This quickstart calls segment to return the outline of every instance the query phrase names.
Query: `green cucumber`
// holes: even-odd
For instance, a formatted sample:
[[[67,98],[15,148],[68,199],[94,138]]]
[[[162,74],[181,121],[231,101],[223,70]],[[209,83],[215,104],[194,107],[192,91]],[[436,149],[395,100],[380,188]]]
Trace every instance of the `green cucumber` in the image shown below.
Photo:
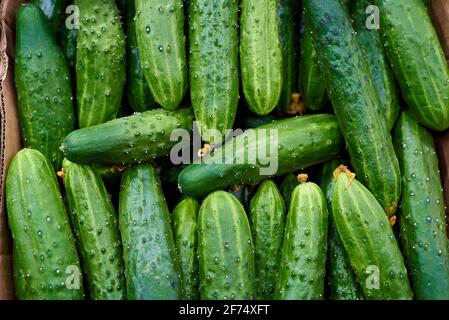
[[[413,290],[417,300],[449,300],[449,244],[445,229],[445,207],[436,153],[432,134],[418,123],[407,113],[402,112],[395,128],[394,141],[401,167],[403,186],[403,193],[400,208],[401,212],[399,220],[400,234],[403,251],[410,274]]]
[[[205,142],[213,144],[220,143],[226,138],[227,131],[233,128],[239,97],[238,23],[238,1],[220,0],[193,0],[190,5],[189,10],[190,68],[190,91],[195,118],[199,123],[201,136]],[[213,134],[209,135],[207,130],[212,130]]]
[[[131,11],[127,19],[127,59],[128,57],[126,92],[129,103],[133,110],[137,112],[142,112],[157,108],[157,105],[151,93],[146,81],[137,43],[136,30],[136,23],[134,19],[135,14],[134,5],[134,1],[129,1],[129,5],[128,10]]]
[[[120,190],[119,213],[119,223],[123,246],[123,252],[125,264],[125,272],[128,300],[176,300],[181,298],[181,277],[179,263],[172,232],[169,212],[156,169],[149,164],[140,164],[126,170],[123,176]]]
[[[120,108],[126,75],[125,50],[125,37],[119,17],[119,13],[114,0],[74,0],[80,11],[80,28],[77,33],[76,71],[77,79],[77,107],[79,127],[83,128],[100,124],[115,118]]]
[[[366,299],[385,300],[412,299],[413,295],[409,282],[406,267],[388,219],[379,203],[371,192],[359,182],[354,179],[354,175],[342,166],[335,171],[334,175],[337,180],[335,184],[332,201],[333,217],[342,243]]]
[[[208,196],[203,202],[200,208],[198,220],[198,229],[199,243],[198,248],[201,300],[219,299],[244,300],[252,299],[254,295],[254,280],[255,276],[254,257],[254,249],[249,222],[244,209],[235,197],[223,191],[216,191]]]
[[[291,200],[291,196],[293,192],[293,191],[299,183],[297,178],[294,173],[290,173],[286,175],[282,181],[279,189],[285,201],[286,206],[288,209]]]
[[[270,124],[262,126],[254,130],[249,130],[226,143],[222,148],[216,150],[199,161],[188,166],[179,174],[178,181],[180,191],[189,196],[196,197],[203,195],[215,190],[230,186],[244,184],[252,184],[265,179],[270,175],[281,175],[332,159],[342,150],[343,140],[334,116],[323,114],[290,118],[285,120],[275,121]],[[271,149],[270,158],[265,160],[263,165],[260,161],[262,154],[261,150]],[[275,132],[278,140],[273,139]],[[247,161],[252,158],[257,161]]]
[[[438,131],[442,131],[449,128],[449,68],[435,30],[426,8],[421,0],[377,0],[373,2],[378,6],[381,13],[380,20],[382,27],[383,42],[386,47],[388,57],[411,115],[420,123],[429,128]]]
[[[137,41],[142,63],[144,74],[151,92],[156,102],[164,108],[168,110],[174,110],[179,107],[187,90],[187,66],[186,47],[184,31],[184,12],[182,0],[135,0],[136,18],[136,31]]]
[[[53,33],[57,34],[62,26],[62,23],[64,19],[64,15],[67,3],[67,0],[32,0],[30,2],[40,7],[48,19],[49,26]]]
[[[13,264],[15,292],[18,299],[48,300],[84,299],[83,282],[79,260],[69,221],[54,171],[50,163],[38,150],[24,149],[15,155],[9,166],[6,184],[6,200],[8,215],[8,221],[13,240]]]
[[[76,47],[77,29],[73,28],[71,29],[64,27],[61,31],[60,41],[61,43],[61,48],[64,54],[70,71],[73,79],[75,79],[76,73],[75,74],[76,66]]]
[[[179,255],[182,278],[183,298],[187,300],[195,300],[199,298],[199,281],[198,270],[197,247],[198,240],[197,237],[197,218],[200,205],[197,201],[191,198],[186,198],[177,205],[173,211],[172,216],[173,222],[172,220],[175,244]]]
[[[275,120],[279,120],[276,116],[271,114],[263,116],[259,116],[255,115],[252,113],[248,113],[248,114],[244,116],[243,123],[243,128],[246,129],[253,129],[263,125],[268,124],[274,121]]]
[[[351,13],[353,20],[353,25],[354,29],[357,33],[357,37],[359,44],[363,51],[369,70],[373,84],[381,101],[379,112],[385,116],[388,129],[391,130],[399,113],[399,94],[393,72],[387,59],[381,39],[381,35],[380,30],[367,28],[366,23],[368,16],[366,9],[372,4],[372,0],[359,0],[352,3]]]
[[[277,277],[275,297],[278,300],[311,300],[324,299],[324,287],[327,246],[328,212],[325,198],[320,188],[315,184],[310,182],[306,182],[306,175],[300,175],[301,183],[294,189],[287,217],[284,240],[282,248],[282,254]]]
[[[293,0],[279,0],[278,2],[279,32],[282,55],[282,89],[279,101],[277,107],[277,112],[281,114],[286,114],[291,106],[292,102],[292,95],[298,91],[297,85],[298,73],[299,26],[298,24],[300,16],[300,6],[299,1]]]
[[[393,146],[391,137],[385,122],[385,117],[379,111],[380,101],[369,76],[369,70],[362,50],[359,45],[348,10],[342,0],[315,1],[311,0],[304,0],[305,12],[310,22],[317,50],[320,54],[320,60],[323,64],[328,84],[328,93],[334,109],[350,155],[352,165],[359,176],[360,181],[371,190],[381,204],[385,212],[389,215],[394,214],[398,205],[401,192],[401,185],[399,165]]]
[[[33,148],[43,153],[51,162],[55,170],[59,169],[64,155],[59,150],[60,144],[67,134],[74,130],[75,118],[71,85],[68,67],[61,49],[57,46],[54,36],[48,27],[47,19],[40,8],[33,4],[25,4],[20,7],[17,18],[15,81],[18,95],[18,109],[22,136],[25,147]]]
[[[332,199],[335,182],[333,175],[334,170],[342,163],[335,159],[325,163],[320,173],[319,181],[326,200],[329,212],[328,243],[327,266],[329,286],[329,298],[332,300],[359,300],[363,298],[360,289],[346,253],[341,242],[333,219],[332,210]]]
[[[143,162],[165,156],[169,154],[172,147],[176,145],[176,141],[171,141],[170,136],[174,130],[179,129],[191,130],[193,123],[193,116],[190,109],[184,109],[176,111],[168,111],[161,109],[157,109],[114,120],[93,127],[80,129],[73,132],[64,140],[61,148],[68,159],[73,162],[87,164],[93,163],[116,164],[131,164]]]
[[[89,166],[74,164],[65,159],[63,163],[64,175],[64,181],[70,212],[71,223],[86,278],[89,291],[89,298],[96,300],[123,300],[126,296],[126,291],[121,241],[118,226],[118,218],[102,179]]]
[[[273,181],[269,180],[265,180],[259,187],[257,191],[251,200],[249,213],[252,233],[255,249],[255,299],[260,300],[268,300],[273,299],[276,280],[276,273],[280,262],[286,215],[286,209],[284,201],[277,187]]]
[[[259,115],[268,115],[277,105],[281,95],[283,79],[282,78],[283,73],[282,52],[280,41],[279,29],[278,0],[242,0],[241,5],[240,28],[240,52],[241,72],[243,91],[250,110]]]

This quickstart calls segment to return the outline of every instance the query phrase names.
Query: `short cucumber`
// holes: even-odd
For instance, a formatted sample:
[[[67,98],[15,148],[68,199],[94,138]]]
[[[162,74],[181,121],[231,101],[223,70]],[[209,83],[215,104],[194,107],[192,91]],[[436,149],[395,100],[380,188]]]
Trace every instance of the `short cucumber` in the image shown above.
[[[86,277],[90,298],[96,300],[120,300],[126,298],[126,291],[124,275],[124,268],[121,241],[118,226],[118,218],[108,193],[100,176],[96,174],[89,166],[76,164],[63,160],[64,181],[70,212],[71,222],[84,271]]]
[[[61,30],[63,20],[66,7],[68,0],[32,0],[30,2],[39,6],[47,17],[49,22],[49,26],[55,35]]]
[[[152,94],[156,102],[164,108],[168,110],[174,110],[179,107],[183,99],[187,89],[187,65],[186,48],[184,30],[184,17],[183,0],[135,0],[136,16],[136,31],[137,41],[143,68],[146,79]]]
[[[254,249],[249,222],[244,209],[235,197],[223,191],[217,191],[207,196],[200,208],[198,220],[198,245],[201,300],[227,299],[236,300],[247,300],[254,298],[254,280],[255,276],[254,257]]]
[[[179,262],[175,246],[169,213],[156,169],[149,164],[140,164],[126,170],[123,176],[120,190],[119,213],[119,223],[122,240],[125,265],[125,272],[128,300],[176,300],[181,298],[181,276]]]
[[[13,264],[15,292],[18,299],[56,300],[77,299],[84,299],[82,275],[80,264],[69,221],[57,182],[56,176],[50,163],[38,150],[24,149],[15,155],[9,166],[6,184],[6,201],[8,213],[8,221],[13,240]]]
[[[173,211],[172,216],[173,222],[172,220],[175,244],[179,254],[182,278],[183,298],[187,300],[195,300],[199,298],[199,280],[198,269],[197,246],[198,242],[197,227],[197,218],[200,205],[197,201],[191,198],[186,198],[177,205]]]
[[[394,140],[401,167],[403,186],[403,193],[400,208],[401,212],[399,220],[400,234],[403,251],[409,271],[416,299],[423,300],[449,300],[449,251],[448,240],[445,230],[445,207],[436,153],[432,133],[418,124],[407,112],[402,112],[395,128]]]
[[[77,79],[77,106],[79,127],[83,128],[100,124],[115,118],[120,108],[123,93],[126,74],[125,51],[125,36],[122,27],[117,7],[114,0],[75,0],[75,5],[79,7],[80,17],[80,28],[77,33],[76,71]]]
[[[250,110],[259,115],[265,115],[270,113],[275,108],[279,101],[282,89],[282,52],[280,42],[278,8],[278,0],[241,0],[240,31],[240,57],[242,84],[244,94]]]
[[[284,201],[275,183],[270,180],[265,180],[259,187],[257,191],[251,200],[249,214],[252,233],[255,249],[255,299],[262,300],[268,300],[273,299],[276,282],[276,273],[280,262],[286,215],[286,209]]]
[[[333,216],[341,241],[366,299],[385,300],[412,299],[413,295],[409,282],[406,267],[388,219],[379,203],[370,191],[354,178],[354,174],[342,166],[335,171],[334,175],[337,180],[335,184],[332,202]]]

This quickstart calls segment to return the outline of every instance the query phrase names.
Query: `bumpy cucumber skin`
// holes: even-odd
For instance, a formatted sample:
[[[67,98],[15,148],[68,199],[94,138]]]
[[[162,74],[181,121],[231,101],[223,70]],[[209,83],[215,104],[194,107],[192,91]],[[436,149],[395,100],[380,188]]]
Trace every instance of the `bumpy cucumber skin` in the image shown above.
[[[332,300],[359,300],[363,298],[360,289],[346,253],[341,242],[333,219],[332,210],[332,197],[335,184],[335,180],[332,173],[342,164],[335,159],[324,164],[320,173],[320,186],[324,194],[329,212],[328,227],[328,242],[327,269],[329,285],[329,298]]]
[[[170,216],[157,172],[150,164],[140,164],[126,170],[122,179],[120,192],[119,211],[119,224],[122,240],[125,265],[125,272],[128,300],[176,300],[181,298],[181,274],[171,226]]]
[[[126,61],[125,37],[122,27],[117,7],[114,0],[74,0],[80,11],[80,28],[77,33],[76,73],[77,77],[77,107],[79,127],[83,128],[100,124],[115,118],[119,110],[123,94],[126,75]]]
[[[275,121],[270,124],[262,126],[253,131],[247,131],[225,144],[223,148],[215,150],[213,154],[202,159],[202,162],[196,162],[183,169],[178,178],[178,184],[181,192],[189,196],[197,197],[215,190],[230,186],[244,184],[252,184],[265,179],[267,175],[261,175],[260,168],[267,168],[267,165],[261,165],[260,161],[253,165],[246,160],[244,164],[237,164],[234,159],[249,159],[249,155],[254,156],[263,145],[269,147],[277,147],[278,151],[276,175],[281,175],[332,159],[343,149],[343,140],[334,116],[323,114],[290,118],[285,120]],[[278,135],[277,146],[273,145],[274,141],[269,141],[270,130],[275,130]],[[271,165],[275,165],[272,160]]]
[[[434,142],[431,133],[421,126],[407,113],[402,112],[395,128],[394,140],[401,167],[403,186],[403,193],[401,201],[399,224],[403,251],[410,275],[415,297],[420,300],[449,300],[449,251],[448,240],[445,230],[445,207]]]
[[[184,9],[182,0],[135,0],[136,16],[136,29],[137,41],[143,68],[146,79],[152,94],[156,102],[164,108],[168,110],[176,110],[180,105],[186,92],[188,83],[187,72],[186,41],[184,33]]]
[[[312,29],[317,51],[320,53],[320,61],[324,64],[328,87],[328,93],[334,109],[350,155],[352,164],[359,176],[360,181],[372,191],[385,211],[390,215],[394,214],[398,205],[401,192],[401,185],[399,163],[394,151],[391,137],[385,122],[385,118],[379,111],[379,101],[369,74],[368,66],[358,42],[348,10],[342,0],[315,1],[311,0],[305,0],[304,4]]]
[[[269,300],[273,299],[276,282],[276,274],[281,256],[282,247],[286,215],[286,209],[284,201],[275,183],[270,180],[265,180],[259,187],[250,204],[250,221],[255,250],[255,299],[260,300]]]
[[[233,300],[245,300],[252,299],[254,295],[254,281],[255,277],[254,256],[254,247],[249,222],[244,209],[235,197],[223,191],[216,191],[208,196],[203,202],[200,208],[198,220],[198,232],[199,239],[198,252],[199,256],[200,290],[202,300],[228,299]]]
[[[89,298],[96,300],[121,300],[126,298],[126,289],[124,275],[124,267],[121,242],[118,226],[118,218],[108,193],[101,178],[88,166],[75,164],[65,160],[63,164],[64,174],[64,181],[70,212],[70,218],[81,260],[89,289]]]
[[[239,97],[239,66],[238,43],[238,0],[195,0],[190,3],[189,11],[190,67],[190,92],[196,120],[200,122],[200,133],[205,142],[214,144],[222,142],[225,137],[227,130],[232,129],[236,114]],[[210,136],[206,134],[208,129],[213,129],[217,133]]]
[[[296,0],[279,0],[278,3],[279,31],[282,56],[282,89],[277,108],[278,113],[285,114],[291,106],[292,100],[292,94],[297,92],[298,66],[299,25],[298,24],[300,16],[300,3]]]
[[[126,92],[127,98],[132,109],[137,112],[142,112],[157,108],[157,105],[151,93],[146,81],[137,43],[136,30],[136,23],[134,19],[134,12],[133,8],[134,1],[130,1],[130,6],[129,10],[132,11],[127,18],[127,59],[128,57]]]
[[[13,240],[13,263],[15,290],[18,299],[56,300],[77,299],[84,299],[82,275],[80,264],[69,221],[59,189],[56,176],[48,160],[38,150],[24,149],[13,158],[10,164],[6,182],[6,201],[8,213],[8,220]],[[71,274],[66,272],[69,265],[79,269],[79,289],[68,289],[65,282]]]
[[[65,9],[67,4],[67,0],[32,0],[30,2],[39,6],[42,10],[48,19],[50,28],[54,34],[58,33],[61,27],[63,22]]]
[[[449,127],[449,69],[436,32],[425,6],[421,0],[377,0],[373,3],[378,5],[381,12],[380,19],[382,26],[382,34],[386,50],[402,92],[411,114],[418,122],[431,129],[438,131],[443,131]]]
[[[333,216],[341,240],[366,299],[385,300],[407,300],[413,298],[404,261],[400,251],[388,219],[379,203],[371,192],[356,180],[352,180],[344,173],[339,173],[335,184],[332,202]],[[379,272],[378,288],[373,287],[375,274],[368,273],[369,268],[377,267]]]
[[[179,255],[182,278],[182,286],[183,290],[182,295],[185,300],[195,300],[199,298],[199,287],[198,264],[197,250],[198,236],[197,223],[198,213],[200,205],[197,201],[191,198],[186,198],[177,205],[173,211],[172,216],[172,221],[175,244]]]
[[[275,296],[276,300],[311,300],[324,299],[325,276],[327,245],[328,213],[326,202],[322,191],[316,184],[308,182],[298,185],[293,192],[287,218],[282,254],[277,278]]]
[[[311,31],[310,23],[305,15],[303,15],[304,30],[301,43],[301,56],[300,65],[299,82],[300,92],[304,101],[305,105],[308,110],[316,111],[321,109],[326,103],[328,99],[326,91],[327,87],[327,83],[318,59],[317,53],[314,46]]]
[[[399,95],[398,90],[392,69],[387,59],[381,39],[381,30],[366,28],[366,22],[368,15],[366,12],[367,7],[373,4],[371,0],[359,0],[352,3],[351,12],[354,30],[357,32],[357,39],[366,59],[372,81],[380,101],[380,108],[379,112],[385,117],[388,129],[391,130],[399,113]]]
[[[180,129],[191,130],[193,123],[193,115],[191,109],[183,109],[175,112],[161,109],[153,110],[114,120],[103,124],[88,128],[80,129],[73,132],[63,141],[61,148],[68,159],[73,162],[87,164],[93,163],[116,164],[131,164],[144,162],[168,155],[171,149],[178,142],[174,141],[170,141],[170,136],[173,130]]]
[[[298,179],[297,178],[294,173],[288,173],[284,178],[280,186],[280,191],[285,201],[286,207],[289,207],[290,202],[293,191],[299,183]]]
[[[282,53],[280,41],[279,29],[278,4],[277,0],[241,0],[241,6],[240,29],[240,54],[242,85],[244,94],[250,110],[259,115],[265,115],[271,112],[275,108],[279,101],[282,89]]]
[[[25,147],[36,149],[43,153],[51,162],[55,170],[60,168],[63,156],[59,149],[60,144],[67,134],[74,129],[75,119],[71,85],[68,67],[61,49],[57,46],[54,36],[48,27],[48,21],[39,7],[32,4],[21,5],[17,16],[16,55],[15,80],[18,97],[18,108],[22,135]]]

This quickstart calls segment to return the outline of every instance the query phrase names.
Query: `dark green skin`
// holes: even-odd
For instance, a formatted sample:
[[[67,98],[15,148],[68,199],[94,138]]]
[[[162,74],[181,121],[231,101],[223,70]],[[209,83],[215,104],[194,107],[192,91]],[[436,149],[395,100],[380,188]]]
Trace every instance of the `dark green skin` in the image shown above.
[[[265,180],[259,187],[250,204],[250,210],[249,214],[252,233],[255,249],[255,299],[260,300],[272,300],[274,297],[274,293],[276,282],[276,273],[278,269],[280,260],[283,240],[286,216],[286,209],[284,201],[275,183],[270,180]]]
[[[61,43],[61,48],[64,54],[69,68],[71,73],[72,77],[75,78],[76,59],[76,45],[77,29],[69,29],[65,27],[61,29],[60,41]]]
[[[75,0],[75,4],[80,8],[80,28],[77,33],[76,73],[77,77],[77,111],[79,127],[83,128],[100,124],[115,118],[120,108],[126,76],[126,62],[125,35],[121,23],[118,10],[114,0]]]
[[[63,24],[65,10],[67,5],[68,0],[31,0],[30,2],[39,6],[42,10],[48,19],[50,29],[56,34],[60,31]]]
[[[54,36],[48,27],[47,19],[39,7],[32,4],[21,5],[17,15],[17,19],[15,80],[18,97],[18,107],[22,136],[25,147],[36,149],[43,153],[51,162],[55,170],[59,170],[64,154],[58,149],[62,141],[74,128],[75,119],[71,85],[68,67],[61,49],[57,46]]]
[[[374,87],[380,100],[379,111],[385,118],[388,129],[392,129],[400,109],[399,104],[399,93],[391,66],[387,59],[381,39],[381,30],[373,29],[371,30],[366,27],[366,22],[368,15],[365,9],[372,4],[372,0],[358,0],[353,3],[351,9],[351,15],[353,19],[353,25],[354,29],[357,33],[357,38],[364,54],[369,70]]]
[[[329,298],[332,300],[358,300],[363,299],[360,289],[346,253],[341,242],[333,219],[332,210],[332,198],[335,181],[333,174],[334,170],[338,168],[341,162],[335,159],[324,164],[320,173],[320,186],[324,194],[329,212],[328,243],[327,264],[327,268],[329,291]]]
[[[200,130],[202,138],[205,142],[213,144],[220,143],[226,138],[227,131],[232,129],[236,115],[239,98],[239,87],[238,20],[239,2],[235,0],[193,0],[189,7],[189,37],[190,41],[189,56],[190,91],[195,118],[200,124]],[[207,129],[217,131],[209,136]]]
[[[157,108],[157,105],[151,93],[146,81],[137,44],[136,31],[136,24],[134,18],[134,9],[133,7],[134,1],[130,1],[130,5],[129,10],[132,12],[127,19],[127,24],[126,22],[127,30],[127,73],[126,94],[130,105],[134,111],[141,112]]]
[[[178,183],[180,191],[189,196],[196,197],[203,195],[215,190],[230,186],[244,184],[253,184],[268,177],[261,174],[260,169],[269,167],[256,161],[256,164],[248,163],[248,155],[256,155],[256,150],[262,146],[271,146],[267,139],[270,129],[277,130],[278,136],[278,155],[277,159],[278,169],[275,175],[281,175],[327,161],[335,157],[343,149],[343,140],[334,115],[311,115],[276,121],[258,128],[254,131],[248,131],[226,143],[223,148],[215,150],[214,154],[204,157],[201,163],[197,162],[185,167],[178,177]],[[246,159],[244,164],[237,164],[231,152],[235,148],[235,156],[240,159]],[[212,163],[218,159],[220,163]],[[227,157],[222,161],[221,156]],[[246,145],[245,140],[249,141]]]
[[[281,193],[282,194],[285,201],[286,206],[289,207],[290,202],[293,191],[299,183],[298,179],[294,173],[290,173],[286,175],[285,176],[279,188]]]
[[[427,10],[422,0],[375,0],[374,4],[378,6],[381,13],[380,18],[383,40],[387,54],[404,98],[407,103],[410,114],[420,123],[429,128],[438,131],[443,131],[449,127],[449,68],[437,34]]]
[[[191,198],[186,198],[177,205],[173,211],[172,218],[173,231],[175,243],[180,261],[182,280],[182,298],[188,300],[197,300],[199,297],[199,281],[198,266],[197,247],[198,241],[197,218],[200,205],[197,201]]]
[[[325,275],[327,246],[328,212],[324,196],[320,188],[316,184],[308,182],[298,185],[293,192],[291,201],[288,213],[282,250],[282,257],[280,261],[276,284],[275,300],[319,300],[324,299]]]
[[[235,197],[223,191],[216,191],[208,196],[203,202],[200,208],[198,220],[198,247],[200,282],[200,292],[202,300],[215,300],[219,299],[230,300],[248,300],[254,298],[254,281],[255,277],[254,254],[254,247],[248,218],[243,207]]]
[[[243,124],[244,129],[253,129],[272,122],[279,119],[275,116],[271,114],[264,116],[259,116],[252,113],[249,113],[244,117]]]
[[[126,170],[123,176],[120,190],[119,213],[119,224],[122,240],[125,265],[125,272],[128,300],[177,300],[181,298],[181,277],[180,268],[171,226],[170,216],[157,172],[150,164],[140,164]]]
[[[84,299],[83,282],[80,263],[68,217],[53,168],[48,160],[38,151],[30,149],[22,149],[11,161],[6,181],[6,202],[8,213],[8,221],[13,240],[13,265],[15,292],[18,299],[33,300],[61,300]],[[68,269],[69,265],[79,269],[79,289],[70,289],[66,287],[70,276],[77,277]]]
[[[298,92],[298,86],[297,82],[298,76],[298,60],[299,56],[298,52],[299,46],[299,31],[300,9],[300,1],[294,0],[279,0],[278,3],[279,29],[280,41],[282,53],[283,73],[282,89],[280,98],[277,107],[277,112],[281,114],[285,114],[292,104],[292,94]]]
[[[357,180],[352,180],[344,173],[339,173],[335,184],[332,201],[332,214],[342,243],[361,288],[366,299],[371,300],[411,300],[413,296],[403,258],[388,219],[380,205],[372,193]],[[373,266],[378,267],[378,289],[373,286],[376,275],[369,272],[369,266],[373,272]]]
[[[448,240],[445,230],[445,207],[438,165],[438,161],[432,135],[428,130],[421,126],[407,113],[403,111],[395,127],[394,138],[395,148],[398,155],[401,167],[403,186],[403,192],[400,209],[401,213],[399,219],[400,235],[403,251],[411,278],[413,289],[417,300],[449,300],[449,251]]]
[[[379,100],[369,77],[369,70],[362,50],[359,45],[348,10],[342,0],[315,1],[311,0],[304,0],[305,13],[310,21],[315,43],[325,70],[328,86],[328,94],[332,103],[341,130],[345,138],[347,148],[351,158],[351,162],[360,181],[370,189],[381,204],[385,212],[391,215],[395,213],[401,193],[401,185],[399,165],[393,146],[391,137],[386,125],[384,116],[379,112]]]
[[[140,163],[168,155],[172,147],[176,145],[177,141],[170,141],[170,136],[173,130],[178,129],[183,129],[191,131],[193,123],[193,117],[191,109],[183,109],[176,111],[168,111],[161,109],[153,110],[114,120],[93,127],[76,130],[63,141],[61,148],[68,159],[73,162],[87,164],[93,163],[114,164],[131,164]]]
[[[88,165],[80,165],[63,160],[64,181],[70,212],[71,223],[83,267],[83,271],[86,276],[90,299],[97,300],[121,300],[126,298],[126,289],[124,275],[124,267],[121,242],[118,226],[117,214],[111,202],[110,196],[107,191],[100,175],[97,175]]]

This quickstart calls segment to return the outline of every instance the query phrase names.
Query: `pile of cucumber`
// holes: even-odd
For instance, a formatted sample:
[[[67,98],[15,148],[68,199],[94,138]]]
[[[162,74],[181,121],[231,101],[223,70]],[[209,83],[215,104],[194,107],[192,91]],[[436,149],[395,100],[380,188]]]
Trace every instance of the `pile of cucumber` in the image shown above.
[[[18,299],[223,299],[301,300],[306,299],[358,300],[363,299],[449,299],[449,246],[442,186],[432,132],[449,129],[449,69],[423,0],[150,0],[35,0],[21,6],[17,14],[15,75],[23,148],[10,162],[6,184],[8,222],[13,240],[14,288]],[[196,132],[201,136],[201,145],[191,147],[193,163],[174,164],[171,157],[178,144],[176,132]],[[276,172],[263,175],[267,162],[251,160],[252,155],[275,142]],[[230,129],[243,129],[240,135],[229,136]],[[378,17],[380,28],[369,28]]]

